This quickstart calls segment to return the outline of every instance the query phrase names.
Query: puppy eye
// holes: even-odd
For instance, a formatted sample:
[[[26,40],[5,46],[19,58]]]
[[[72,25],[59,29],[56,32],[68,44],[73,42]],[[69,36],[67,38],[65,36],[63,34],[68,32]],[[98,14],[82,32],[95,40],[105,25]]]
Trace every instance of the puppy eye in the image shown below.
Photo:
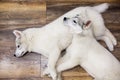
[[[78,23],[74,20],[73,21],[74,23]]]

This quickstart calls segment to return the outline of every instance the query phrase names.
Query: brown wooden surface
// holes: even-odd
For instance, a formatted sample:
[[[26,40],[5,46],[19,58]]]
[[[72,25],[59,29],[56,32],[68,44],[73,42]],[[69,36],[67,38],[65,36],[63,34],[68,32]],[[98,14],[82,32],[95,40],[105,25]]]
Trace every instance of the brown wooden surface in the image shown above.
[[[114,56],[118,58],[120,60],[120,15],[120,7],[119,3],[111,3],[113,2],[117,2],[120,0],[105,0],[107,1],[101,0],[94,0],[96,1],[90,0],[46,0],[46,3],[45,0],[0,0],[0,80],[51,80],[51,78],[44,76],[46,77],[42,77],[41,73],[42,73],[46,66],[47,62],[47,58],[45,58],[45,57],[35,53],[29,53],[23,57],[19,58],[16,58],[13,56],[15,48],[15,42],[14,44],[15,38],[15,37],[12,33],[13,29],[17,29],[24,30],[25,28],[32,27],[40,27],[52,21],[62,15],[66,12],[74,8],[79,6],[92,5],[92,6],[98,4],[102,2],[110,2],[111,4],[110,8],[104,13],[102,14],[105,20],[105,24],[107,27],[115,36],[117,38],[118,44],[115,48],[116,49],[112,52]],[[64,71],[62,75],[64,80],[92,80],[92,78],[89,74],[85,72],[85,70],[78,66],[68,71]],[[100,42],[100,43],[106,47],[104,43],[105,42]]]
[[[0,0],[2,2],[42,2],[47,0]]]
[[[8,29],[21,28],[25,28],[30,26],[31,25],[42,25],[46,23],[46,3],[44,2],[38,2],[40,3],[36,2],[31,2],[33,3],[27,2],[0,2],[0,29],[4,30]]]
[[[69,2],[73,3],[77,3],[75,2],[80,3],[96,3],[107,2],[111,3],[116,2],[120,2],[119,0],[46,0],[47,2],[52,3],[61,3],[59,2],[64,3],[71,3]]]

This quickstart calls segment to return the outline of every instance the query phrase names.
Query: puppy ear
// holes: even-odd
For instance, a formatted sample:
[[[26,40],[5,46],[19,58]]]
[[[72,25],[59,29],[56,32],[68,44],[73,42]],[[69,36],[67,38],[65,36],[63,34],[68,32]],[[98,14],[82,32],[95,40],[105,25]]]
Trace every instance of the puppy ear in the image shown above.
[[[89,29],[91,26],[91,21],[89,20],[84,24],[83,29]]]
[[[17,38],[21,38],[22,36],[22,32],[17,30],[14,30],[13,33],[16,37]]]

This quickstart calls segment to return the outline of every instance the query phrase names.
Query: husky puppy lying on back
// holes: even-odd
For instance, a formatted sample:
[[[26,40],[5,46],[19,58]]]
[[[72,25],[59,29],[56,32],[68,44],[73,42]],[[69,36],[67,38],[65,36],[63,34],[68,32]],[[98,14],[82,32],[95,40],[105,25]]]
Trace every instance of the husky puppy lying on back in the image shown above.
[[[68,18],[64,19],[64,24],[67,26],[69,26],[70,30],[71,28],[74,34],[73,39],[71,44],[67,49],[66,54],[61,58],[60,59],[58,63],[57,70],[58,72],[62,72],[63,71],[74,67],[78,65],[79,65],[85,69],[94,79],[95,80],[120,80],[120,63],[110,52],[97,42],[93,35],[94,35],[92,29],[92,22],[90,20],[86,20],[82,25],[80,22],[81,21],[78,17],[74,17],[72,18]],[[59,80],[61,80],[60,73],[58,79]],[[75,27],[79,28],[80,31],[78,31]]]
[[[90,12],[87,12],[91,14],[90,16],[93,17],[93,15],[100,17],[101,20],[103,18],[99,15],[101,15],[100,13],[104,12],[108,7],[108,4],[106,3],[100,5],[92,7],[86,6],[88,7],[78,7],[68,12],[54,21],[48,24],[41,28],[30,28],[23,31],[14,30],[13,32],[16,37],[16,51],[14,55],[16,57],[20,57],[24,55],[27,51],[30,52],[36,52],[41,54],[47,57],[48,57],[48,68],[44,71],[44,75],[49,73],[53,80],[56,80],[57,76],[56,70],[55,67],[57,61],[59,57],[62,50],[67,48],[71,43],[73,35],[69,30],[69,27],[63,25],[63,20],[64,16],[75,16],[77,14],[81,13],[87,9],[89,9]],[[103,21],[100,21],[99,20],[100,19],[96,20],[95,20],[93,25],[99,27],[104,26]],[[99,22],[99,26],[98,24],[97,26],[98,22],[99,21]]]

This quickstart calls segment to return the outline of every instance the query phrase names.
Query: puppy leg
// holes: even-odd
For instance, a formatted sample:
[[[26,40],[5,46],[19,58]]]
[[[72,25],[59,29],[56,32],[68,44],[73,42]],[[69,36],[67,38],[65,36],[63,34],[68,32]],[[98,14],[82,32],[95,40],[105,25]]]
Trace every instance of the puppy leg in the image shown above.
[[[58,63],[57,61],[57,66],[58,66],[64,62],[65,62],[70,58],[70,54],[64,54],[64,56],[59,58]],[[60,73],[59,71],[57,80],[62,80],[61,75],[61,71]]]
[[[65,71],[63,70],[67,70],[74,67],[79,64],[79,61],[76,59],[71,59],[73,58],[69,59],[65,62],[63,62],[63,63],[58,65],[57,67],[57,71],[60,72]]]
[[[55,67],[56,65],[56,63],[59,57],[60,53],[60,51],[59,50],[55,50],[55,48],[53,52],[49,54],[48,63],[48,70],[50,74],[50,76],[51,76],[53,80],[56,80],[57,79],[57,75]]]
[[[49,67],[45,68],[45,69],[42,74],[42,76],[48,75],[50,78],[50,74],[48,68]]]
[[[57,63],[57,65],[63,64],[62,63],[67,61],[70,57],[70,54],[66,54],[62,57],[60,57]]]
[[[105,36],[101,36],[100,38],[99,36],[99,41],[100,39],[104,41],[105,41],[105,42],[107,46],[110,51],[111,51],[115,50],[113,49],[114,47],[111,40],[110,41],[109,37]]]
[[[109,37],[112,42],[114,46],[117,45],[117,40],[116,39],[111,32],[107,29],[106,28],[105,34],[108,38]]]
[[[61,73],[60,71],[58,74],[58,76],[57,80],[62,80]]]
[[[57,66],[58,78],[57,80],[62,80],[61,77],[61,72],[65,70],[67,70],[76,66],[76,64],[77,66],[79,62],[75,59],[67,59],[66,61],[62,63]]]

